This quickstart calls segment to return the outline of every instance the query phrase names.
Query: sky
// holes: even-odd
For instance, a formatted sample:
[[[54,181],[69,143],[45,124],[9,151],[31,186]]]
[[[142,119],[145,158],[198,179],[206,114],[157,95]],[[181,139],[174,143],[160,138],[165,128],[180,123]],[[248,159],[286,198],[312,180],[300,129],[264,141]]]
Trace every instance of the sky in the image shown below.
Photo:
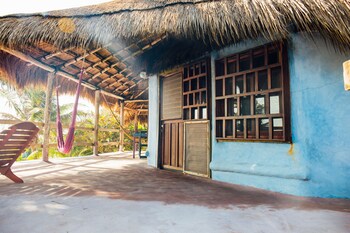
[[[64,9],[82,6],[91,5],[112,1],[110,0],[0,0],[0,16],[11,14],[20,13],[30,13],[45,12],[55,10]]]

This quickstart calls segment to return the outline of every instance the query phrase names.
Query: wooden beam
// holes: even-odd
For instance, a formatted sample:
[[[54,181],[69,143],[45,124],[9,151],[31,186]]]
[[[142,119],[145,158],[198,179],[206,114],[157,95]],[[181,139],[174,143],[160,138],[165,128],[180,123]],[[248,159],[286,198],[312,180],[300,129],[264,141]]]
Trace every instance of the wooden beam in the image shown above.
[[[48,155],[49,150],[50,122],[51,108],[52,100],[52,96],[54,84],[54,75],[53,73],[49,73],[47,79],[46,98],[45,102],[44,119],[43,137],[44,137],[42,154],[43,152],[43,161],[48,162],[49,160],[49,153]]]
[[[55,73],[60,76],[61,76],[77,83],[80,81],[74,76],[66,72],[61,70],[57,70],[54,68],[37,60],[30,56],[22,53],[21,52],[0,46],[0,50],[2,50],[21,59],[22,60],[33,64],[51,73],[57,72]],[[100,89],[89,83],[83,81],[82,85],[90,89],[95,90]],[[120,96],[102,90],[103,93],[112,97],[122,100],[124,100],[124,98]]]
[[[127,103],[131,103],[144,102],[148,102],[148,100],[144,100],[138,99],[140,100],[127,100],[123,102]]]
[[[51,58],[59,55],[63,53],[65,53],[70,50],[74,48],[75,47],[71,47],[67,48],[63,50],[58,51],[53,53],[51,53],[41,58],[43,60],[47,60]]]
[[[140,80],[136,82],[128,88],[126,90],[122,91],[121,95],[122,93],[122,95],[126,92],[137,86],[139,84],[143,82],[144,81],[146,80],[144,79],[140,79]]]
[[[120,101],[120,123],[121,127],[120,132],[120,139],[119,150],[120,152],[124,151],[124,132],[122,128],[123,126],[124,128],[124,101]]]
[[[134,97],[133,99],[137,99],[139,97],[145,92],[148,90],[148,87],[146,88]]]
[[[96,156],[98,156],[98,141],[99,123],[99,116],[100,98],[100,91],[98,90],[96,91],[95,92],[95,112],[94,129],[94,141],[93,154]]]
[[[60,68],[66,67],[85,58],[88,56],[93,54],[102,49],[104,47],[99,47],[95,49],[91,51],[90,51],[87,53],[83,55],[76,58],[72,59],[69,61],[60,66]]]

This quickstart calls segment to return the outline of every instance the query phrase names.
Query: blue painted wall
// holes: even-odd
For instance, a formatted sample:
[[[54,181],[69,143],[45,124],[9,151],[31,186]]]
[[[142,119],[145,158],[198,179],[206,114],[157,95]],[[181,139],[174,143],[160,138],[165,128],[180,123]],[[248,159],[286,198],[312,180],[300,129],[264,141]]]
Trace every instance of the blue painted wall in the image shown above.
[[[350,57],[337,53],[332,47],[328,47],[321,38],[313,42],[299,34],[293,36],[288,48],[291,92],[291,112],[292,136],[293,144],[268,143],[230,142],[215,142],[215,130],[212,129],[212,161],[210,165],[213,179],[238,184],[252,186],[279,192],[305,196],[350,198],[350,93],[343,90],[342,63]],[[212,68],[215,59],[245,50],[266,43],[262,41],[244,43],[212,53]],[[215,92],[212,96],[213,109],[215,109]],[[212,122],[213,129],[215,129],[215,122]],[[211,84],[214,86],[214,79]],[[213,120],[215,111],[213,111]]]

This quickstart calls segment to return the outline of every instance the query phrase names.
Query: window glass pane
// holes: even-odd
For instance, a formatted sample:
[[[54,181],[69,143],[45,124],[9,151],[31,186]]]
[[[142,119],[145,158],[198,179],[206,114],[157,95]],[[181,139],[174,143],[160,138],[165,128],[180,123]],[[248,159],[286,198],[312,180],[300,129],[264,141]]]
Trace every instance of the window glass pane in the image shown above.
[[[260,67],[265,65],[265,57],[264,48],[261,49],[253,51],[253,68],[255,68]]]
[[[243,115],[251,115],[250,107],[251,105],[250,106],[250,101],[251,97],[249,96],[243,96],[245,97],[241,97],[240,102],[240,114]]]
[[[199,110],[199,118],[202,119],[207,119],[207,108],[205,107],[200,107]]]
[[[232,95],[233,93],[233,79],[231,76],[230,78],[226,78],[225,81],[225,95]]]
[[[198,92],[196,93],[195,94],[195,104],[200,104],[200,93]]]
[[[238,119],[240,120],[236,120],[236,138],[243,138],[244,136],[244,120],[242,119]]]
[[[244,82],[243,77],[242,75],[238,76],[237,76],[235,80],[236,82],[236,89],[235,87],[236,91],[236,94],[240,94],[243,93]]]
[[[227,116],[237,116],[238,112],[237,103],[237,99],[235,98],[231,98],[227,99]]]
[[[203,62],[201,64],[201,71],[202,75],[204,73],[206,73],[206,64],[207,63]]]
[[[237,63],[236,56],[232,56],[234,57],[229,57],[227,60],[227,74],[231,74],[236,72],[236,67]]]
[[[193,94],[191,94],[193,93],[189,94],[189,105],[193,105]]]
[[[183,97],[183,105],[186,106],[188,105],[187,98],[189,96],[185,95]]]
[[[267,71],[265,70],[263,71],[258,72],[258,89],[259,91],[268,89],[268,84]]]
[[[273,118],[273,139],[283,139],[283,119],[281,118]]]
[[[206,76],[203,76],[199,78],[199,88],[201,89],[206,87]]]
[[[216,137],[220,138],[223,137],[223,121],[221,120],[216,120]]]
[[[222,60],[217,60],[215,63],[215,72],[216,76],[220,76],[224,75],[224,59],[220,59]]]
[[[184,118],[185,120],[189,119],[189,109],[187,108],[185,109],[184,110]]]
[[[197,78],[195,78],[191,80],[191,90],[197,90],[198,89],[197,86]]]
[[[189,81],[186,81],[183,83],[184,87],[184,92],[188,92],[189,90]]]
[[[271,93],[270,96],[270,114],[277,114],[281,113],[280,102],[281,98],[280,97],[280,93]]]
[[[281,69],[282,68],[279,67],[271,69],[271,86],[272,90],[274,88],[280,88],[282,86],[281,83]]]
[[[256,138],[256,128],[255,119],[247,119],[247,137],[250,138]]]
[[[278,45],[273,45],[268,48],[268,62],[269,66],[271,64],[279,63],[279,50]]]
[[[191,119],[199,119],[199,113],[197,108],[191,108]]]
[[[186,68],[188,67],[184,68],[184,78],[185,80],[188,76],[188,68]]]
[[[233,121],[231,120],[226,120],[225,123],[225,137],[230,138],[234,137],[233,136]]]
[[[265,108],[266,104],[265,101],[265,95],[256,95],[255,98],[255,114],[257,115],[261,114],[265,114]]]
[[[247,92],[251,92],[255,91],[255,73],[250,73],[246,75],[246,90]]]
[[[260,134],[259,135],[260,139],[268,139],[269,137],[269,120],[268,118],[264,118],[259,120],[259,130]]]
[[[217,100],[216,103],[216,115],[217,117],[221,117],[224,116],[225,112],[225,103],[223,99],[221,100]]]
[[[223,94],[223,81],[221,78],[220,80],[216,80],[216,96],[222,96]]]
[[[195,67],[191,66],[189,68],[189,77],[195,76],[194,75],[194,68]]]
[[[196,63],[195,68],[195,75],[199,75],[200,68],[198,63],[197,65]]]
[[[246,54],[240,54],[239,57],[239,71],[244,71],[250,69],[250,58],[249,53],[244,53]]]
[[[206,91],[202,91],[201,94],[201,104],[205,104],[207,102],[206,97]]]

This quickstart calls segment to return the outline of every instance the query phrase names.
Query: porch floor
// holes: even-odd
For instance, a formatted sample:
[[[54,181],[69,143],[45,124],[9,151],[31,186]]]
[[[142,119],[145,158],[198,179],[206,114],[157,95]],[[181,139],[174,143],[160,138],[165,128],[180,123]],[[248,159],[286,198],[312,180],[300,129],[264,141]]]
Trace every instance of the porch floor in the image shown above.
[[[39,161],[17,162],[13,167],[13,172],[24,180],[24,184],[15,184],[5,177],[0,175],[0,233],[18,233],[31,232],[35,233],[58,232],[70,233],[79,232],[85,233],[110,232],[247,232],[308,232],[350,232],[350,200],[336,199],[302,198],[217,182],[211,180],[153,168],[147,166],[146,160],[132,159],[129,152],[93,157],[52,160],[51,164]]]

